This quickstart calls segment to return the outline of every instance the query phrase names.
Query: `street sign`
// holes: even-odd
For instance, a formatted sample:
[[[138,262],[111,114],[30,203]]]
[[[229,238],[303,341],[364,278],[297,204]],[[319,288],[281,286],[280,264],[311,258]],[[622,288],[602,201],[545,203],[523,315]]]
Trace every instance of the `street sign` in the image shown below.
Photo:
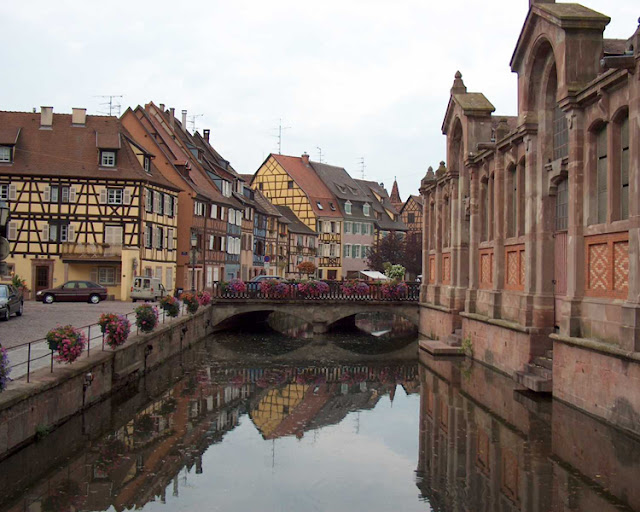
[[[267,263],[271,262],[270,261],[270,256],[265,256],[264,258],[264,262]]]
[[[10,248],[9,243],[7,239],[3,237],[0,237],[0,261],[4,260],[8,258],[10,254]]]

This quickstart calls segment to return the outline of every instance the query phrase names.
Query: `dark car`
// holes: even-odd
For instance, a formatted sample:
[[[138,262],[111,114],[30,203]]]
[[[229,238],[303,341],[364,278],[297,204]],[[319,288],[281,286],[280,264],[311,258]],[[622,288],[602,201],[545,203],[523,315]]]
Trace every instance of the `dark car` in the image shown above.
[[[279,276],[273,275],[258,275],[256,276],[249,281],[251,282],[255,282],[259,283],[268,280],[272,280],[281,281],[284,279]]]
[[[99,284],[89,281],[69,281],[55,288],[41,290],[36,293],[36,300],[49,304],[58,301],[84,301],[96,304],[103,300],[107,300],[107,289]]]
[[[18,316],[22,316],[23,310],[23,298],[22,291],[11,284],[6,284],[0,283],[0,319],[7,321],[14,312]]]

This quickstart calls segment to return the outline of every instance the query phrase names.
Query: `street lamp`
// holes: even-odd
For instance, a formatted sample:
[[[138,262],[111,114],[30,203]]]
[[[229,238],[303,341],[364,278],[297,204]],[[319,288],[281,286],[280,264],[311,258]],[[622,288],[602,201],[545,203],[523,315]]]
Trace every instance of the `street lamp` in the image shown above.
[[[195,276],[196,254],[197,241],[198,243],[196,232],[192,232],[190,240],[191,244],[191,252],[192,274],[192,282],[191,291],[195,293],[195,286],[196,288],[195,281],[196,283]]]

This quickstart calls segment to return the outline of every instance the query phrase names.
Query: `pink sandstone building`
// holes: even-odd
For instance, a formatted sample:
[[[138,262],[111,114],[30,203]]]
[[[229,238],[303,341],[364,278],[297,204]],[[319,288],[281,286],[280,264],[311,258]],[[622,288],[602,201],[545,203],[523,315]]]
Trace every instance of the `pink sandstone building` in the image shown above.
[[[557,398],[636,433],[640,433],[640,167],[640,28],[627,40],[604,39],[603,32],[611,18],[583,6],[546,0],[532,0],[510,63],[518,78],[518,116],[494,116],[494,107],[482,93],[468,92],[460,73],[456,73],[442,129],[447,139],[447,164],[428,171],[419,188],[423,202],[423,283],[421,293],[421,334],[435,341],[422,341],[421,347],[435,353],[446,352],[449,345],[463,345],[477,360],[507,374],[530,390],[551,392]]]

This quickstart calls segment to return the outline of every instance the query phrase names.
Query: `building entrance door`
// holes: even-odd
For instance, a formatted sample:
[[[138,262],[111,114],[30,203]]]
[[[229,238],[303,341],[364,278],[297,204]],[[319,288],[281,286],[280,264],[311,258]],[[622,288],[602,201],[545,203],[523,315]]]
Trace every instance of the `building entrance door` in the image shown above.
[[[36,266],[35,293],[41,290],[46,289],[50,287],[49,282],[49,265],[45,266]]]

